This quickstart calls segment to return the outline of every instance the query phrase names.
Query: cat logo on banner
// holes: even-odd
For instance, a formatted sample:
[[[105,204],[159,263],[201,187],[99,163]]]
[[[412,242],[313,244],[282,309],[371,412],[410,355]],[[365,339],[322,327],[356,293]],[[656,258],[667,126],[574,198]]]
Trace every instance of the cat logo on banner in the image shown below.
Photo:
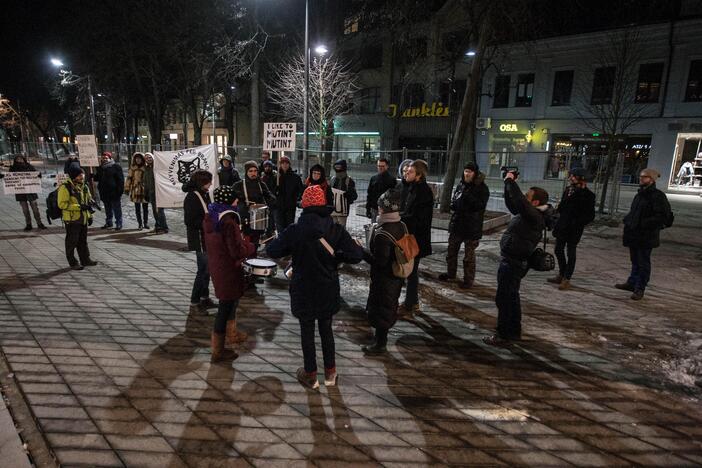
[[[182,189],[182,185],[188,181],[193,172],[199,169],[209,171],[213,176],[213,181],[210,191],[214,190],[218,183],[216,157],[216,148],[213,144],[175,151],[154,151],[154,173],[156,189],[156,205],[160,208],[181,208],[186,194]]]

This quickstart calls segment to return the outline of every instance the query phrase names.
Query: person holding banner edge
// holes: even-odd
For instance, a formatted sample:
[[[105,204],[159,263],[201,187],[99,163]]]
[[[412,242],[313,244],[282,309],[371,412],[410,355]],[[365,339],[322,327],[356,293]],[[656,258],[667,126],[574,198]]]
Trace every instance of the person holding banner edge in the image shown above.
[[[144,172],[144,185],[145,197],[152,206],[152,212],[155,222],[154,234],[167,233],[169,231],[166,219],[164,208],[157,207],[156,202],[156,186],[154,170],[154,162],[152,153],[146,152],[144,156],[146,162]]]
[[[29,211],[30,207],[34,215],[35,220],[39,229],[48,229],[42,222],[37,203],[37,199],[38,197],[36,193],[32,193],[28,194],[15,194],[15,200],[20,203],[25,218],[26,224],[24,231],[31,231],[33,227],[32,226],[31,216]],[[23,155],[16,155],[12,164],[9,169],[9,172],[37,172],[35,168],[31,165]],[[0,178],[4,178],[4,175],[0,173]],[[41,178],[41,173],[38,173],[38,177]]]

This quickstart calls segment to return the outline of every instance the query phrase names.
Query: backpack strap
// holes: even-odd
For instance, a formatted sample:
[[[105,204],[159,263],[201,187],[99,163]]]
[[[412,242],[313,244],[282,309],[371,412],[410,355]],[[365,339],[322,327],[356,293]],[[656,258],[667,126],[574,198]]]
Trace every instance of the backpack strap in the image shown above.
[[[324,237],[320,237],[322,238],[319,238],[319,241],[324,247],[330,255],[334,256],[334,250],[332,247]]]

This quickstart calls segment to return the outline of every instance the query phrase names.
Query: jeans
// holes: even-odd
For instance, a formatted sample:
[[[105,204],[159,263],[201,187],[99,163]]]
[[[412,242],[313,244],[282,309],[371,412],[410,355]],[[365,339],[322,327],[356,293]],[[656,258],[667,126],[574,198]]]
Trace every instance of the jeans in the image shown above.
[[[35,221],[36,219],[37,226],[42,226],[41,218],[36,200],[29,201],[21,201],[19,202],[21,206],[26,222],[26,226],[30,226],[32,225],[29,207],[31,204],[31,209],[34,215]]]
[[[134,203],[136,216],[139,227],[148,226],[148,202],[143,203]],[[142,213],[143,215],[143,223],[142,220]]]
[[[190,300],[192,304],[199,304],[204,299],[209,298],[209,287],[210,277],[208,269],[208,260],[206,252],[196,252],[197,272],[194,281]]]
[[[630,247],[629,246],[631,263],[632,263],[631,272],[627,282],[633,286],[634,290],[640,290],[644,291],[650,279],[651,271],[651,259],[652,249],[648,248],[649,249]]]
[[[558,262],[559,270],[559,274],[562,278],[570,280],[574,272],[576,261],[576,256],[577,242],[573,242],[565,238],[556,238],[555,253]]]
[[[104,203],[106,220],[106,226],[112,226],[113,222],[112,220],[114,215],[116,226],[121,227],[123,223],[121,201],[121,197],[116,197],[112,198],[103,198],[102,201]]]
[[[464,282],[472,285],[474,281],[476,264],[475,261],[475,251],[479,245],[479,241],[466,239],[457,233],[449,233],[448,246],[446,258],[447,266],[447,275],[452,278],[456,277],[458,256],[461,244],[465,243],[465,250],[463,262],[464,276]]]
[[[519,339],[521,336],[521,311],[520,296],[519,292],[520,288],[521,280],[526,274],[528,270],[526,263],[506,259],[502,258],[498,268],[497,279],[497,286],[495,302],[498,309],[497,332],[498,336],[505,339]]]
[[[238,300],[234,300],[230,301],[219,301],[218,308],[214,323],[214,331],[218,334],[222,334],[226,332],[226,326],[227,322],[236,318],[236,310],[238,306]]]
[[[324,365],[325,369],[331,369],[335,367],[335,346],[332,328],[332,317],[320,320],[311,319],[309,320],[300,320],[301,336],[301,340],[304,362],[304,368],[307,373],[317,372],[315,340],[315,322],[318,322],[318,326],[322,347]]]
[[[164,208],[157,208],[155,204],[156,203],[152,203],[152,211],[155,222],[155,228],[158,230],[168,230],[168,227],[166,219],[165,212]]]
[[[74,255],[75,250],[77,250],[80,261],[81,264],[85,265],[90,259],[90,254],[87,242],[87,234],[88,226],[80,222],[68,222],[64,224],[66,230],[65,247],[66,255],[69,265],[72,266],[79,264]]]
[[[404,304],[405,308],[411,307],[419,303],[418,292],[418,282],[419,284],[418,270],[420,259],[419,257],[414,257],[414,267],[411,273],[407,279],[406,294]]]
[[[275,222],[278,232],[279,233],[283,231],[290,225],[294,223],[295,221],[296,208],[294,207],[289,208],[275,209],[274,212]]]

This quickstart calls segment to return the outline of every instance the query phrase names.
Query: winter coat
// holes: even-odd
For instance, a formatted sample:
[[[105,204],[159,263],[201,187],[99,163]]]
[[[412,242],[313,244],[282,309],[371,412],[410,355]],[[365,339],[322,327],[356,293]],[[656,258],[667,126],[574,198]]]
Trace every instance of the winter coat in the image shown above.
[[[369,182],[367,191],[366,210],[368,211],[372,209],[377,210],[378,206],[377,205],[379,197],[388,190],[396,187],[397,181],[389,171],[382,172],[383,173],[372,176]]]
[[[532,205],[526,198],[515,181],[509,179],[505,180],[504,201],[509,211],[514,215],[500,241],[501,256],[507,259],[519,262],[526,262],[538,245],[542,237],[546,225],[543,212]]]
[[[89,224],[89,220],[93,217],[89,210],[84,209],[92,200],[88,187],[86,183],[80,184],[74,184],[73,180],[68,180],[59,186],[57,197],[57,202],[58,206],[62,211],[62,219],[64,223],[74,223]]]
[[[369,294],[367,301],[366,309],[370,326],[374,328],[389,329],[394,325],[398,317],[398,301],[403,285],[404,280],[395,276],[392,270],[392,266],[395,260],[395,246],[386,236],[377,234],[377,230],[381,229],[392,236],[395,240],[399,240],[405,233],[405,228],[401,222],[392,222],[379,225],[370,242],[369,249],[364,252],[364,259],[371,265]]]
[[[326,197],[326,201],[328,206],[333,206],[334,200],[333,193],[329,184],[326,178],[324,167],[318,164],[316,164],[310,167],[308,177],[305,182],[305,187],[308,187],[312,185],[320,185],[324,189]],[[321,178],[315,182],[312,178],[312,174],[313,170],[319,170],[321,173]]]
[[[234,184],[233,189],[239,201],[239,212],[241,216],[242,224],[245,232],[249,233],[249,203],[264,204],[268,206],[270,215],[270,209],[275,206],[276,198],[269,190],[266,184],[258,178],[252,180],[245,176],[245,178]],[[244,184],[246,184],[246,191],[244,191]]]
[[[670,206],[666,194],[656,188],[655,183],[646,187],[640,188],[633,200],[628,214],[624,217],[623,246],[644,249],[651,249],[660,246],[660,230],[664,228],[667,216],[670,210]]]
[[[219,222],[217,226],[210,215],[205,216],[202,225],[208,260],[208,269],[215,291],[216,298],[221,301],[232,301],[240,299],[246,288],[242,263],[248,258],[254,255],[255,249],[254,245],[243,238],[239,225],[239,216],[234,210],[219,213]]]
[[[449,232],[457,234],[462,238],[468,240],[478,240],[482,238],[485,211],[490,194],[489,189],[485,183],[485,174],[477,172],[471,182],[467,183],[463,180],[457,186],[452,199],[451,206],[452,213],[449,225]]]
[[[144,179],[145,165],[140,166],[133,164],[128,171],[128,176],[125,184],[124,191],[130,194],[130,200],[134,203],[143,203],[148,201],[145,197]]]
[[[401,218],[409,230],[409,233],[414,235],[419,247],[419,252],[418,257],[422,258],[432,254],[431,235],[431,227],[433,215],[434,198],[433,193],[425,180],[408,184],[406,201],[401,213]]]
[[[232,186],[241,180],[241,178],[237,170],[231,164],[229,168],[226,168],[221,164],[218,170],[219,186]]]
[[[23,163],[18,164],[15,162],[9,167],[9,172],[35,172],[36,170],[33,166],[27,162],[26,158],[21,156],[24,161]],[[34,194],[15,194],[15,200],[19,202],[24,201],[29,201],[29,202],[37,200],[38,196],[35,192]],[[41,173],[39,173],[38,177],[41,177]]]
[[[565,190],[557,209],[559,215],[552,232],[554,237],[575,243],[579,242],[582,236],[585,226],[593,221],[595,217],[595,194],[587,188],[576,188],[571,192],[570,188]]]
[[[203,220],[206,214],[205,207],[211,202],[209,193],[198,190],[194,182],[190,180],[183,185],[182,190],[187,193],[183,203],[184,213],[184,223],[186,227],[187,245],[189,251],[201,252],[205,252],[204,234],[202,228],[203,224]],[[202,202],[197,195],[198,192],[202,198]]]
[[[121,197],[125,189],[125,183],[123,170],[121,166],[113,161],[109,161],[111,162],[104,164],[97,168],[95,179],[97,182],[97,186],[101,199],[108,200],[112,200]]]
[[[277,190],[277,185],[278,175],[276,171],[273,171],[269,174],[263,171],[260,178],[263,183],[265,183],[271,193],[275,194]]]
[[[156,199],[156,190],[155,177],[153,165],[145,165],[144,172],[143,182],[144,188],[144,194],[145,200],[155,205]]]
[[[275,192],[276,198],[277,208],[281,210],[293,210],[297,207],[297,202],[301,197],[304,188],[300,176],[291,170],[284,172],[282,171],[278,172],[277,184]]]
[[[69,170],[69,167],[74,164],[79,168],[80,168],[80,163],[78,158],[74,158],[67,158],[64,163],[64,168],[63,170],[64,174],[68,174]]]
[[[358,196],[355,185],[355,181],[344,172],[342,176],[337,175],[332,178],[331,184],[331,188],[345,191],[344,196],[349,206],[357,200]]]
[[[266,251],[270,257],[277,258],[292,255],[293,276],[290,283],[291,309],[294,316],[301,320],[325,319],[330,317],[340,310],[340,290],[338,268],[338,263],[359,263],[363,257],[363,249],[355,242],[344,228],[332,221],[330,207],[309,207],[304,210],[296,223],[287,227],[279,236],[268,244]],[[318,239],[325,238],[335,252],[334,257],[329,253]]]
[[[401,195],[400,212],[404,211],[404,210],[409,192],[410,187],[412,184],[408,182],[407,182],[403,179],[402,178],[398,185],[400,189]]]

